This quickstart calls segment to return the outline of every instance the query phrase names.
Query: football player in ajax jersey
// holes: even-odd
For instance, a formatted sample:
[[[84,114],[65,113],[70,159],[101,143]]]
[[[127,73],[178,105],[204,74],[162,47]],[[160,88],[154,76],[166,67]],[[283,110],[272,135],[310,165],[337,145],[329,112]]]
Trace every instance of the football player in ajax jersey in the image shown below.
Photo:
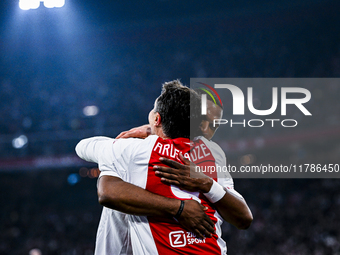
[[[217,174],[208,178],[202,178],[200,186],[189,192],[172,185],[165,184],[159,176],[159,171],[155,171],[155,167],[164,165],[159,158],[166,157],[178,162],[184,162],[185,158],[200,166],[225,166],[226,162],[223,151],[214,143],[202,137],[194,142],[190,141],[189,119],[190,113],[189,101],[193,102],[194,92],[187,88],[175,83],[164,84],[162,95],[156,100],[154,108],[149,115],[149,121],[151,128],[151,135],[145,139],[113,139],[102,137],[96,137],[83,140],[78,144],[76,150],[79,156],[85,160],[98,163],[101,172],[98,184],[98,190],[99,196],[106,196],[105,192],[110,189],[105,187],[106,183],[105,178],[117,178],[153,193],[167,198],[181,200],[180,205],[174,217],[169,217],[150,213],[146,213],[147,216],[123,214],[121,223],[109,211],[103,212],[98,230],[96,249],[96,254],[110,254],[110,249],[115,250],[108,243],[115,243],[116,234],[121,232],[124,237],[122,242],[117,246],[131,245],[134,254],[226,254],[226,244],[221,238],[221,225],[223,218],[236,225],[248,227],[252,219],[249,209],[241,196],[233,190],[233,183],[231,178],[220,178]],[[214,225],[214,234],[206,234],[207,238],[198,238],[192,231],[188,231],[180,223],[181,214],[188,203],[194,200],[206,207],[205,212]],[[197,113],[197,123],[201,123],[199,107]],[[128,254],[128,250],[121,249],[120,253],[111,253],[114,254]],[[101,242],[104,248],[99,252]],[[128,228],[128,236],[125,229]]]

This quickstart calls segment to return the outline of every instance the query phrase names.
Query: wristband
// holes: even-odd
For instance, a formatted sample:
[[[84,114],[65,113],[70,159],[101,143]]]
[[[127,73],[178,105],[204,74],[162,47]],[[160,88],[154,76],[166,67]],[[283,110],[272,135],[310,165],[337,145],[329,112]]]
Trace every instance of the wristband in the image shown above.
[[[223,187],[214,180],[213,181],[213,185],[211,187],[210,191],[207,193],[203,193],[210,202],[215,203],[221,199],[226,193],[226,192]]]
[[[176,220],[178,219],[183,211],[184,207],[184,200],[181,200],[181,204],[178,211],[174,217]]]

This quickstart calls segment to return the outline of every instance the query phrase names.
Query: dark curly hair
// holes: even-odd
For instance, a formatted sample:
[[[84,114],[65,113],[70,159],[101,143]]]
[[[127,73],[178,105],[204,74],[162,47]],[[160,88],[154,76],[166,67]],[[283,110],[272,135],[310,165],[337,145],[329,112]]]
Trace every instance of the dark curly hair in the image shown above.
[[[202,120],[200,105],[200,97],[195,91],[185,86],[178,80],[163,83],[162,94],[158,97],[155,111],[159,113],[161,117],[162,127],[164,134],[172,139],[180,137],[187,138],[192,138],[201,134],[199,127]]]

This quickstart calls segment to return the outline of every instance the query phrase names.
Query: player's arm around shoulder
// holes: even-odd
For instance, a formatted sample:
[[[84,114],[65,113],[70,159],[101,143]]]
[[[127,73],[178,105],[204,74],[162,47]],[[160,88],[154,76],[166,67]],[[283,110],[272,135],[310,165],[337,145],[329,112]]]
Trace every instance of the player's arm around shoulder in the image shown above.
[[[206,236],[210,236],[214,231],[214,224],[211,220],[205,213],[206,208],[196,201],[192,200],[182,201],[177,199],[169,198],[152,193],[142,188],[126,182],[117,177],[103,175],[98,182],[98,195],[99,203],[103,206],[129,214],[146,216],[163,217],[176,217],[180,225],[187,230],[193,233],[202,239]]]
[[[233,185],[229,184],[232,189],[227,189],[212,179],[200,172],[196,172],[196,165],[191,162],[180,154],[180,158],[184,164],[165,158],[160,158],[161,162],[169,167],[161,166],[155,166],[156,175],[161,178],[161,181],[169,185],[175,185],[187,191],[197,191],[203,193],[211,203],[212,202],[223,219],[240,229],[245,229],[249,228],[253,219],[252,213],[243,197],[233,190]]]

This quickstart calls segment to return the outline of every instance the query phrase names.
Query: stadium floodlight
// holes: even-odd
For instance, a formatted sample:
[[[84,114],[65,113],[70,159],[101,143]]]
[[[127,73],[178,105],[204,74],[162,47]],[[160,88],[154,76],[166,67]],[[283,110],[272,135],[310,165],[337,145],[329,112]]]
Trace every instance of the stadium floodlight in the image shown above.
[[[32,9],[36,9],[39,8],[40,4],[40,0],[30,0],[31,6],[30,8]]]
[[[40,0],[19,0],[19,7],[24,10],[35,9],[37,9],[40,5]]]
[[[55,7],[54,4],[54,0],[44,0],[44,6],[47,8],[54,8]]]
[[[55,3],[54,2],[55,7],[59,8],[64,6],[65,4],[65,0],[56,0],[54,1]]]
[[[40,5],[40,0],[20,0],[19,3],[19,7],[24,10],[35,9],[37,9]]]
[[[48,8],[53,8],[55,7],[59,8],[64,6],[65,4],[65,0],[19,0],[19,7],[23,10],[36,9],[40,6],[40,2],[43,2],[45,7]]]
[[[21,0],[19,1],[19,5],[20,9],[25,10],[29,10],[30,8],[30,2],[29,1]]]

